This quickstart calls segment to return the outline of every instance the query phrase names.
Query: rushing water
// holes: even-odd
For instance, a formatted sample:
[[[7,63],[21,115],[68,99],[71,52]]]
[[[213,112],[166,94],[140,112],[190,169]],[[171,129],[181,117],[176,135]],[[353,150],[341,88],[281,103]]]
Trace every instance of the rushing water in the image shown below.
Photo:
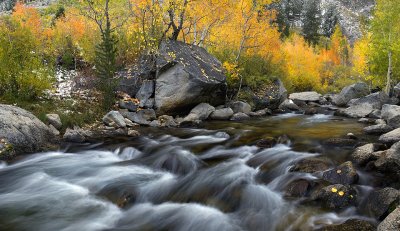
[[[144,136],[130,140],[116,140],[94,145],[71,146],[62,151],[32,155],[9,165],[0,164],[0,230],[44,230],[48,231],[69,230],[75,231],[108,230],[218,230],[312,230],[327,224],[339,223],[354,217],[365,219],[352,208],[337,213],[301,203],[302,199],[289,199],[284,197],[284,187],[295,179],[319,180],[317,175],[289,172],[290,167],[303,158],[324,155],[338,164],[346,160],[351,149],[341,148],[324,148],[322,140],[333,137],[343,137],[348,133],[361,134],[362,126],[354,121],[323,115],[307,116],[288,114],[243,122],[209,122],[201,129],[156,129],[148,128],[141,130]],[[268,149],[257,148],[254,144],[258,139],[288,135],[291,140]],[[370,190],[369,180],[364,180],[358,190]],[[365,173],[361,179],[369,179]]]

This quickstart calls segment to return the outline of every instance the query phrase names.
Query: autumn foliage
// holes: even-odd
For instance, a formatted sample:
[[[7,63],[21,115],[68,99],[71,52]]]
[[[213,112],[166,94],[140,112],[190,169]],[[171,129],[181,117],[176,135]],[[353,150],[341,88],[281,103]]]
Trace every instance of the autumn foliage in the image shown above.
[[[321,91],[334,91],[342,87],[341,85],[356,79],[369,78],[367,53],[369,41],[368,37],[360,40],[351,45],[338,26],[331,37],[321,37],[319,44],[308,43],[296,30],[291,30],[288,36],[283,37],[279,31],[276,23],[277,11],[266,7],[272,0],[206,0],[202,1],[172,0],[114,0],[110,10],[112,24],[116,25],[112,32],[117,39],[117,64],[121,68],[135,63],[137,58],[143,53],[156,54],[161,40],[173,38],[178,33],[178,39],[187,43],[204,47],[221,60],[226,70],[232,95],[238,97],[242,88],[251,89],[256,92],[271,81],[277,78],[283,79],[291,90],[296,91],[316,90]],[[55,4],[44,10],[33,9],[18,3],[10,17],[1,17],[0,28],[3,33],[18,36],[30,36],[29,47],[23,47],[26,56],[16,57],[15,63],[22,58],[27,62],[33,62],[36,73],[52,70],[57,59],[66,68],[80,69],[78,63],[85,63],[87,67],[93,66],[96,58],[96,46],[101,40],[99,29],[94,22],[83,13],[82,1],[70,1],[69,5],[62,6]],[[18,79],[21,73],[8,74],[2,69],[2,80],[11,75]],[[0,55],[7,55],[4,47],[7,39],[3,38],[5,44],[0,44]],[[44,74],[37,74],[37,78],[43,78]],[[39,94],[44,89],[40,88],[35,94]],[[13,42],[20,42],[15,38]]]

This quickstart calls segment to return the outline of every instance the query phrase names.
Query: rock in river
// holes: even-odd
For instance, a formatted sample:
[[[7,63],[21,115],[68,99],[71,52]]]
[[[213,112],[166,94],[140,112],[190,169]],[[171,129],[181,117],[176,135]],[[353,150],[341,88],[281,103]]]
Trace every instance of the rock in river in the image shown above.
[[[177,41],[168,41],[162,43],[159,52],[156,63],[157,67],[157,74],[155,90],[155,107],[158,114],[167,114],[171,115],[188,113],[192,108],[201,103],[208,103],[214,106],[224,104],[226,96],[226,77],[224,73],[222,65],[216,58],[211,55],[203,48]]]
[[[345,87],[340,94],[336,95],[333,99],[333,103],[338,106],[346,106],[349,101],[353,99],[359,98],[365,96],[369,94],[369,88],[367,84],[362,82]]]
[[[382,188],[384,189],[373,190],[375,191],[371,192],[369,196],[367,197],[365,205],[362,206],[362,209],[366,211],[368,214],[378,219],[382,220],[395,208],[400,205],[400,191],[393,188]]]
[[[339,184],[335,184],[337,185],[331,185],[321,189],[315,192],[312,196],[312,200],[319,202],[322,205],[327,208],[336,210],[345,208],[356,204],[357,200],[356,201],[357,193],[355,189],[354,189],[350,186],[346,186]]]
[[[210,118],[214,120],[228,120],[232,117],[234,113],[232,109],[230,108],[221,108],[223,109],[218,109],[211,113]]]
[[[322,178],[333,184],[341,184],[348,185],[353,184],[357,182],[359,177],[356,170],[353,165],[352,162],[348,161],[333,169],[324,172]]]

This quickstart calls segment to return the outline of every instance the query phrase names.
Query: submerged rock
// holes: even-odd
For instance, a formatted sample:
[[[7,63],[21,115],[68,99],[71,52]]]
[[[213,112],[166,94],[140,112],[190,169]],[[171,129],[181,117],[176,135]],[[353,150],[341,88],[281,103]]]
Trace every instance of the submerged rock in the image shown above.
[[[332,162],[329,160],[325,158],[318,158],[315,157],[311,158],[306,158],[299,161],[289,170],[292,172],[297,172],[312,173],[321,172],[327,170],[332,167]]]
[[[288,197],[293,197],[298,198],[306,196],[309,192],[312,187],[312,185],[308,180],[302,179],[298,179],[300,180],[295,180],[291,182],[286,186],[284,190],[285,192],[285,196]]]
[[[328,171],[324,172],[322,178],[333,184],[339,184],[348,185],[356,183],[358,181],[359,177],[356,170],[353,165],[350,161],[348,161],[333,169]]]

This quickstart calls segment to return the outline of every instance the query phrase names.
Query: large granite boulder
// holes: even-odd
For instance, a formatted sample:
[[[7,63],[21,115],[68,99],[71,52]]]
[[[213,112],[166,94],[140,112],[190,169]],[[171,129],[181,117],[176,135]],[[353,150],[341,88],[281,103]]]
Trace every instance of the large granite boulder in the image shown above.
[[[383,143],[390,143],[388,144],[399,142],[400,140],[400,128],[398,128],[394,130],[384,134],[379,137],[379,141]]]
[[[287,98],[288,97],[288,93],[286,88],[281,80],[277,79],[271,85],[270,84],[264,92],[263,90],[263,94],[256,94],[253,96],[253,100],[254,104],[256,110],[267,108],[271,109],[273,110],[278,108],[280,104],[284,102]]]
[[[230,108],[232,109],[234,113],[243,113],[248,114],[250,113],[252,108],[251,107],[248,103],[241,101],[236,101],[229,104]]]
[[[156,62],[157,70],[157,74],[155,90],[155,107],[158,114],[187,114],[192,108],[201,103],[208,103],[214,106],[224,104],[226,96],[226,77],[221,63],[204,49],[198,46],[190,45],[177,41],[168,41],[161,44]]]
[[[333,103],[338,106],[346,106],[349,101],[353,99],[359,98],[365,96],[369,94],[369,88],[367,84],[362,82],[358,83],[356,83],[346,87],[337,95],[333,98]]]
[[[334,115],[344,116],[352,118],[361,118],[366,117],[371,114],[374,110],[374,109],[373,105],[365,103],[363,104],[357,104],[349,107],[345,109],[340,109],[334,113],[336,114]]]
[[[8,142],[13,145],[14,150],[18,153],[31,153],[44,150],[53,147],[57,140],[56,136],[53,133],[47,126],[32,114],[27,111],[15,106],[0,104],[0,139],[4,139]]]

